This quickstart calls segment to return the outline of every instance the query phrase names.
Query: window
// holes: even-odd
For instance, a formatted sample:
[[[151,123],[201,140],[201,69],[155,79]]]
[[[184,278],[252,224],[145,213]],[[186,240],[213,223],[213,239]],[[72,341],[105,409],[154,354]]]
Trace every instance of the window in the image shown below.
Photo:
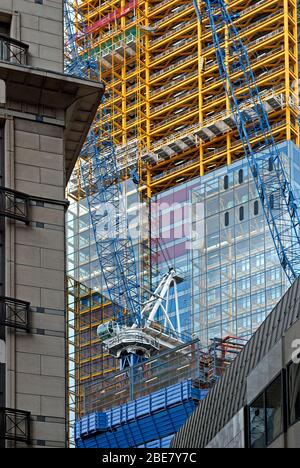
[[[263,448],[271,444],[283,431],[283,382],[282,375],[279,375],[265,390],[249,407],[249,444],[251,448]]]
[[[3,16],[0,14],[0,60],[8,60],[9,54],[6,41],[2,39],[1,40],[1,36],[4,36],[9,37],[10,35],[10,24],[11,20],[10,17]]]
[[[269,168],[268,166],[270,172],[272,172],[274,168],[273,160],[274,159],[270,158],[269,157],[268,164]]]
[[[268,388],[266,391],[266,411],[267,433],[267,444],[271,443],[282,433],[283,429],[283,415],[282,392],[282,378],[280,375]]]
[[[256,201],[254,203],[254,214],[256,217],[259,213],[259,203],[260,202]]]
[[[292,424],[300,420],[300,364],[292,363],[288,369],[288,398],[289,406],[288,410],[289,418],[289,423]]]
[[[229,212],[226,212],[225,215],[225,226],[229,226]]]
[[[227,174],[224,178],[224,190],[227,190],[229,187],[229,178]]]
[[[239,220],[242,221],[244,220],[244,207],[240,207],[239,210]]]
[[[270,208],[273,209],[274,209],[274,195],[272,195],[274,194],[270,195]]]
[[[239,184],[242,184],[244,180],[244,173],[242,168],[241,170],[239,170],[238,176]]]
[[[250,436],[250,448],[263,448],[266,446],[265,433],[265,416],[264,399],[264,395],[262,395],[254,402],[253,402],[249,409]]]

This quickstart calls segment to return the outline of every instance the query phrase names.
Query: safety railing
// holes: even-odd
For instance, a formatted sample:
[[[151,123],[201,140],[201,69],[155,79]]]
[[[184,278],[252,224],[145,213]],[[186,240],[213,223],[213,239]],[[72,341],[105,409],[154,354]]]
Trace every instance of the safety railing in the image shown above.
[[[0,216],[2,216],[21,221],[28,225],[30,221],[29,220],[29,196],[25,194],[4,187],[0,187]]]
[[[29,45],[15,39],[9,37],[3,34],[0,34],[0,60],[6,62],[15,63],[23,65],[27,65],[27,57],[28,53]]]
[[[30,321],[29,317],[30,311],[30,302],[23,301],[8,297],[0,296],[0,325],[9,327],[17,329],[21,329],[29,332],[30,328]]]
[[[7,408],[0,408],[0,440],[7,440],[14,441],[23,442],[29,445],[31,437],[30,430],[30,412]]]

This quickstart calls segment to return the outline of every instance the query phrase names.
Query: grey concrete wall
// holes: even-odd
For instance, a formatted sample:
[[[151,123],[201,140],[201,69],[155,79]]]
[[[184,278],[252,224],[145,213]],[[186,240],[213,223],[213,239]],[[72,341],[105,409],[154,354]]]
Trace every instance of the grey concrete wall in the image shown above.
[[[1,0],[0,5],[0,12],[12,15],[11,36],[28,44],[29,48],[28,65],[35,67],[61,72],[63,71],[63,0],[31,0]]]
[[[65,390],[65,293],[64,289],[65,273],[65,236],[64,225],[65,207],[60,205],[30,201],[30,226],[17,222],[6,220],[6,295],[31,302],[32,329],[30,334],[7,329],[7,348],[6,352],[7,372],[7,397],[6,406],[31,412],[33,446],[63,447],[65,443],[65,415],[66,411]],[[56,126],[16,118],[6,120],[5,137],[5,147],[6,161],[5,182],[6,186],[37,197],[46,197],[55,200],[64,200],[64,182],[63,128]]]
[[[245,437],[244,433],[245,429],[244,418],[244,410],[242,410],[234,416],[207,446],[206,448],[228,448],[226,449],[235,448],[239,448],[237,449],[245,448]]]

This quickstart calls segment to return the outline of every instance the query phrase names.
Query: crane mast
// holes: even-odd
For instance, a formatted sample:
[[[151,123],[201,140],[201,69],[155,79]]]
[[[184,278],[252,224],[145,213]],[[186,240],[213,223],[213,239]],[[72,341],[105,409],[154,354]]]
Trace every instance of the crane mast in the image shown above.
[[[162,349],[168,349],[183,343],[180,333],[181,329],[180,322],[177,283],[182,281],[173,268],[165,275],[154,293],[150,292],[150,299],[144,308],[141,299],[139,279],[136,257],[133,244],[130,234],[121,178],[117,162],[116,154],[104,99],[102,105],[103,115],[98,114],[90,131],[81,154],[80,164],[82,185],[86,196],[100,269],[105,283],[105,287],[112,304],[114,319],[99,326],[97,333],[104,347],[114,356],[120,359],[121,369],[136,364]],[[65,0],[65,7],[67,48],[66,72],[84,78],[91,77],[100,81],[99,64],[90,44],[86,28],[79,34],[74,21],[78,21],[73,2]],[[175,304],[175,314],[177,323],[175,328],[170,318],[170,289],[174,288]],[[160,325],[161,317],[165,322],[165,326]],[[81,51],[79,45],[83,44]]]

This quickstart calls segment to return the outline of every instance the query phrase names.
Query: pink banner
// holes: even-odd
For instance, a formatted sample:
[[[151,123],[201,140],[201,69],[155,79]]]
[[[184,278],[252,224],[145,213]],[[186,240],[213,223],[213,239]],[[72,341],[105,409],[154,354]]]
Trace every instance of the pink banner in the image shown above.
[[[135,9],[138,4],[138,0],[133,0],[130,2],[122,9],[117,10],[111,13],[104,18],[94,23],[94,24],[87,28],[87,33],[91,33],[96,30],[103,27],[112,22],[127,15],[130,12]]]

